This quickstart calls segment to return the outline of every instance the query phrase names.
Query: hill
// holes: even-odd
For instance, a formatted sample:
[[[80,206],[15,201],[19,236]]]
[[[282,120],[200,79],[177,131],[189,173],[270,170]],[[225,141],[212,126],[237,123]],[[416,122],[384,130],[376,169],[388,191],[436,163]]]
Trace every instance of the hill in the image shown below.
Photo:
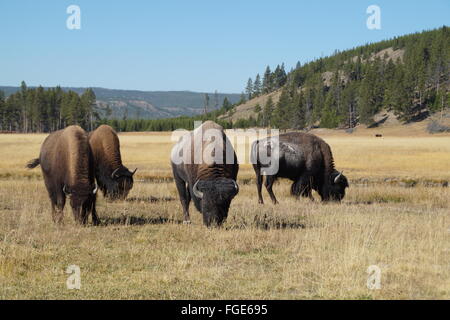
[[[181,116],[192,116],[202,113],[204,109],[205,99],[205,93],[186,91],[147,91],[110,89],[95,87],[91,88],[95,94],[100,111],[108,105],[111,109],[111,113],[110,118],[121,118],[126,114],[127,118],[155,119],[176,117]],[[216,100],[220,107],[225,97],[231,103],[239,102],[240,94],[234,94],[214,93],[207,93],[210,98],[210,104],[209,111],[215,108]],[[3,91],[7,97],[19,91],[21,87],[5,86],[0,86],[0,91]],[[62,87],[62,91],[73,91],[81,95],[88,88],[68,87]]]
[[[283,65],[279,66],[272,72],[268,66],[261,80],[258,73],[254,82],[250,77],[246,87],[246,95],[251,98],[219,116],[222,121],[231,121],[238,126],[269,126],[285,129],[300,129],[320,126],[324,128],[352,128],[360,124],[371,126],[375,121],[374,116],[384,110],[391,113],[401,124],[421,120],[436,112],[446,109],[450,103],[450,29],[445,26],[438,29],[403,36],[342,51],[337,51],[331,56],[317,59],[303,65],[298,63],[296,68],[286,74]]]

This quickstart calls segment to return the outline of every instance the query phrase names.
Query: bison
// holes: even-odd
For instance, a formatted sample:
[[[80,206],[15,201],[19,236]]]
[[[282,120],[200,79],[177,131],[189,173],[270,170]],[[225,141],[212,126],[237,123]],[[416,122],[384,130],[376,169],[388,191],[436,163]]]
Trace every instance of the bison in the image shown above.
[[[227,217],[231,201],[240,190],[236,181],[239,168],[236,155],[232,146],[225,134],[221,126],[211,121],[207,121],[192,132],[185,134],[172,149],[171,164],[174,178],[184,212],[184,223],[190,223],[189,206],[191,197],[196,208],[203,216],[203,223],[208,227],[212,225],[220,226]]]
[[[259,201],[262,205],[263,201],[261,190],[263,181],[264,166],[261,162],[258,155],[267,154],[277,155],[279,162],[279,168],[276,174],[266,175],[265,186],[270,196],[273,203],[278,203],[272,189],[274,182],[279,178],[287,178],[293,181],[291,188],[291,194],[295,196],[300,196],[312,198],[312,190],[316,190],[323,201],[333,200],[338,201],[342,200],[345,195],[345,190],[349,185],[346,177],[335,169],[334,162],[331,150],[328,144],[320,138],[312,134],[297,132],[291,132],[282,134],[275,138],[271,137],[255,141],[252,145],[251,160],[255,171]],[[278,153],[274,151],[278,145]]]
[[[110,200],[125,199],[133,186],[133,176],[137,169],[132,172],[122,164],[120,149],[120,143],[117,135],[113,128],[107,125],[101,125],[94,131],[89,134],[89,143],[93,154],[95,166],[95,176],[99,187],[105,197]]]
[[[96,196],[97,188],[95,183],[94,168],[94,162],[91,150],[88,141],[87,133],[83,129],[78,126],[70,126],[62,130],[56,131],[48,136],[42,144],[39,158],[31,160],[26,166],[30,169],[34,168],[40,165],[42,170],[46,187],[51,201],[53,221],[58,224],[62,222],[66,196],[69,197],[74,217],[77,222],[83,225],[87,223],[89,214],[92,214],[92,221],[94,225],[99,225],[99,220],[96,213]]]

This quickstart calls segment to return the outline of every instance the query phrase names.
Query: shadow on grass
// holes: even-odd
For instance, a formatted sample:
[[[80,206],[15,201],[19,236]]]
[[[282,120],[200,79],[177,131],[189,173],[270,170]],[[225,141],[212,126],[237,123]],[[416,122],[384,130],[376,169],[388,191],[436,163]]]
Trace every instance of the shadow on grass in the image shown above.
[[[161,198],[150,196],[148,197],[135,197],[127,198],[126,201],[129,202],[144,202],[148,203],[167,202],[176,200],[175,198],[171,197],[161,197]]]
[[[289,229],[302,229],[306,228],[305,224],[299,222],[291,221],[285,221],[278,219],[265,215],[262,216],[256,215],[252,221],[248,221],[243,218],[240,222],[238,217],[232,217],[227,223],[225,227],[226,230],[254,228],[264,230]]]
[[[175,220],[163,217],[147,217],[125,216],[119,217],[107,217],[101,218],[101,222],[100,226],[119,225],[156,225],[169,223],[178,224],[182,224],[182,220]]]

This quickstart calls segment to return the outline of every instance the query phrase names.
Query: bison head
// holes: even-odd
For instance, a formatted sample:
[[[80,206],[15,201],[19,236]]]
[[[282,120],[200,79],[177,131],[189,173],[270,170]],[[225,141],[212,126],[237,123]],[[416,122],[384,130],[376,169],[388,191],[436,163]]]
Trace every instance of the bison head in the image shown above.
[[[105,196],[111,200],[115,200],[120,199],[122,200],[126,198],[130,190],[132,189],[134,181],[133,180],[133,176],[137,170],[136,169],[132,172],[125,167],[121,166],[113,171],[111,175],[111,181],[107,189],[106,188]]]
[[[199,211],[201,211],[203,215],[203,221],[206,226],[216,225],[220,226],[227,217],[230,204],[233,198],[237,195],[239,188],[235,180],[226,178],[219,178],[221,179],[207,180],[198,180],[193,187],[193,192],[194,196],[200,199]]]
[[[67,197],[68,196],[70,200],[70,204],[72,208],[73,214],[76,220],[77,220],[81,223],[86,222],[84,221],[87,217],[87,213],[92,211],[95,205],[95,199],[97,191],[97,187],[94,183],[94,186],[86,188],[82,188],[78,186],[73,188],[70,188],[65,185],[64,184],[63,191]]]
[[[323,200],[341,201],[344,198],[345,194],[345,189],[349,186],[347,178],[343,175],[343,172],[340,172],[336,170],[334,170],[330,177],[330,184],[329,189],[328,198]]]

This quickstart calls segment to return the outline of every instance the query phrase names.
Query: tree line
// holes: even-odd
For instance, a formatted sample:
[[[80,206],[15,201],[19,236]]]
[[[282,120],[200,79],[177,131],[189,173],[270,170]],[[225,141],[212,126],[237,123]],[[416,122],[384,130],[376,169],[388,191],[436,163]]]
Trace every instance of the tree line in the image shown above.
[[[32,132],[49,132],[58,130],[64,128],[69,125],[76,124],[88,130],[92,130],[100,119],[99,113],[96,107],[96,96],[92,89],[87,89],[80,95],[73,91],[63,91],[60,87],[45,89],[41,86],[34,88],[28,88],[25,82],[22,82],[20,90],[6,98],[4,93],[0,90],[0,131],[21,132],[25,133]]]
[[[287,74],[285,70],[285,66],[283,62],[282,64],[277,66],[272,73],[270,66],[267,66],[262,78],[259,73],[255,76],[255,80],[249,77],[245,90],[245,94],[243,97],[244,103],[247,99],[249,100],[258,96],[272,92],[275,90],[277,90],[285,85],[287,80]],[[299,63],[296,65],[299,66]]]
[[[111,111],[110,106],[100,107],[96,104],[96,96],[92,89],[86,89],[81,95],[71,90],[65,91],[59,87],[46,89],[40,86],[36,88],[28,88],[25,82],[22,82],[20,90],[5,98],[5,94],[0,90],[0,132],[42,133],[51,132],[64,128],[70,125],[78,125],[90,132],[101,124],[107,124],[113,127],[117,132],[138,131],[171,131],[182,128],[189,130],[193,129],[196,121],[214,120],[219,123],[225,128],[232,128],[231,122],[218,119],[218,116],[232,109],[234,105],[225,97],[221,108],[205,114],[192,117],[183,117],[160,119],[129,119],[125,115],[120,119],[110,119]]]

